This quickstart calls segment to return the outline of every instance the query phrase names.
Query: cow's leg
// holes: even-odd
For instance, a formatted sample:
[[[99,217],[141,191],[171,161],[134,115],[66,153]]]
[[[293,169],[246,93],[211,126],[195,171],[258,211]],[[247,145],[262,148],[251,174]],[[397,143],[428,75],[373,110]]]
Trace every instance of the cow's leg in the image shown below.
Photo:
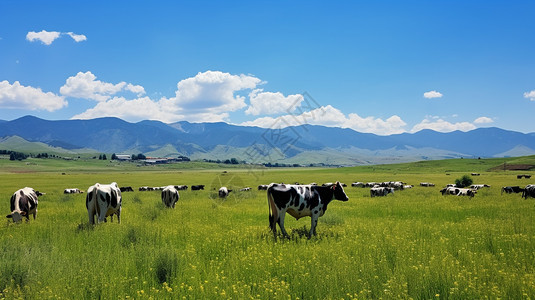
[[[33,213],[33,219],[35,220],[36,219],[37,209],[35,209],[35,211]]]
[[[319,216],[315,214],[314,213],[311,217],[311,228],[309,234],[309,239],[314,235],[316,235],[316,229],[318,221]]]
[[[121,222],[120,216],[121,212],[121,209],[120,206],[116,213],[117,215],[118,224],[122,223]]]
[[[278,215],[277,223],[278,223],[280,228],[283,235],[284,236],[289,238],[289,236],[286,231],[284,225],[284,221],[286,213],[285,209],[284,211],[280,211],[280,213]]]

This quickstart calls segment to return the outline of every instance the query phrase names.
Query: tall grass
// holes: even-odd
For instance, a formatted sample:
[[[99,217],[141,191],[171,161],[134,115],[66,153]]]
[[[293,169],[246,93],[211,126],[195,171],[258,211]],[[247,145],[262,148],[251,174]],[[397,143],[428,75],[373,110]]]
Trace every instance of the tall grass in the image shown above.
[[[423,180],[438,184],[435,188],[416,187],[381,198],[370,198],[368,189],[346,187],[349,202],[334,201],[318,225],[318,236],[308,240],[306,234],[310,225],[310,218],[295,220],[287,215],[286,226],[291,239],[274,238],[268,228],[266,192],[255,191],[223,201],[211,198],[210,182],[222,174],[218,171],[116,172],[33,173],[11,174],[0,182],[0,210],[8,214],[10,194],[22,186],[32,186],[46,193],[39,201],[37,219],[20,224],[4,223],[0,228],[0,298],[164,298],[288,298],[403,298],[428,299],[535,298],[535,240],[534,199],[524,200],[518,195],[500,195],[500,186],[519,184],[513,173],[484,173],[474,182],[491,184],[491,189],[480,191],[473,199],[441,195],[437,190],[457,177],[439,172],[406,173],[398,172],[359,172],[350,169],[300,170],[270,170],[252,177],[247,170],[232,170],[224,176],[236,176],[245,187],[272,182],[332,182],[402,180],[416,185]],[[96,182],[107,183],[112,181],[129,186],[180,184],[208,184],[205,191],[180,191],[180,199],[175,209],[166,209],[161,203],[159,192],[123,193],[123,210],[121,224],[109,222],[95,226],[88,225],[84,195],[63,195],[63,189],[71,186],[85,189]]]

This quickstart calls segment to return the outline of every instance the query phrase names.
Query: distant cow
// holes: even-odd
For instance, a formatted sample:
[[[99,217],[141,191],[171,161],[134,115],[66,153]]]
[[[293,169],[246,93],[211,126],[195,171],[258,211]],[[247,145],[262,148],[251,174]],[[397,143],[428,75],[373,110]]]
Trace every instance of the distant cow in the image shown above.
[[[269,222],[271,231],[276,235],[276,224],[279,224],[282,234],[287,237],[288,235],[284,227],[284,222],[285,214],[288,213],[297,219],[306,216],[311,216],[311,226],[309,234],[309,238],[316,233],[316,228],[319,217],[323,216],[327,209],[327,205],[333,200],[348,201],[349,199],[345,193],[341,184],[337,182],[331,186],[326,187],[307,185],[289,185],[273,183],[268,186],[267,195],[269,207]]]
[[[427,187],[434,187],[435,185],[435,184],[427,182],[422,182],[421,181],[420,186]]]
[[[258,190],[267,190],[268,186],[269,185],[258,185]]]
[[[176,201],[177,203],[179,199],[179,192],[174,186],[170,185],[163,189],[161,193],[161,197],[163,204],[167,207],[171,208],[175,208]]]
[[[142,186],[141,188],[140,186],[138,190],[141,191],[152,191],[153,189],[152,187],[146,186]]]
[[[527,185],[524,189],[523,194],[522,192],[522,197],[526,199],[529,197],[535,198],[535,185]]]
[[[120,191],[123,192],[132,192],[134,191],[132,187],[131,186],[128,186],[124,187],[120,187]]]
[[[5,217],[10,218],[15,222],[20,222],[22,219],[22,217],[26,217],[27,221],[29,221],[29,215],[33,214],[34,221],[36,217],[38,201],[38,197],[34,189],[30,187],[26,187],[18,190],[10,197],[10,205],[11,213]]]
[[[471,189],[465,188],[449,187],[447,187],[442,189],[439,191],[443,194],[441,195],[449,195],[464,196],[468,196],[473,197],[478,192],[476,191]]]
[[[484,184],[473,184],[475,185],[471,185],[470,188],[473,189],[478,190],[485,187],[490,188],[490,185]]]
[[[226,187],[221,187],[218,192],[219,197],[222,198],[226,198],[232,190],[230,190]]]
[[[173,187],[177,190],[187,190],[188,188],[188,186],[186,185],[176,185]]]
[[[362,182],[354,182],[350,185],[353,187],[364,187],[364,183]]]
[[[503,186],[501,190],[501,194],[505,193],[504,192],[508,194],[515,193],[520,193],[524,191],[524,189],[519,187],[520,186]]]
[[[382,196],[386,196],[390,193],[394,194],[394,188],[388,187],[374,187],[370,189],[370,195],[371,197]]]
[[[64,189],[64,194],[73,194],[82,193],[84,192],[77,188],[66,188],[68,189]]]
[[[251,188],[249,187],[244,187],[246,188],[241,188],[240,191],[251,191]]]
[[[205,185],[192,185],[191,188],[191,190],[204,190]]]
[[[89,221],[90,225],[95,223],[94,217],[97,216],[97,223],[105,222],[107,217],[111,215],[111,221],[113,221],[113,214],[117,215],[118,222],[120,223],[120,218],[122,202],[122,195],[117,183],[114,182],[108,185],[104,185],[98,183],[88,188],[86,199],[86,207],[88,211]]]
[[[480,173],[471,173],[472,176],[480,176]]]

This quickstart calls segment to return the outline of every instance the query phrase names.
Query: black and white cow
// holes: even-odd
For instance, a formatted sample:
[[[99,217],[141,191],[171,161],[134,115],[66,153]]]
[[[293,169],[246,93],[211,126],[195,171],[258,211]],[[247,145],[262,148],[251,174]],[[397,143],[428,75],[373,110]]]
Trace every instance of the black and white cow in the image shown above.
[[[249,187],[244,187],[246,188],[242,188],[238,191],[244,192],[245,191],[251,191],[251,188]]]
[[[179,193],[177,189],[173,186],[169,185],[162,190],[161,197],[163,204],[167,207],[171,208],[175,208],[176,201],[177,203],[179,199]]]
[[[519,187],[520,186],[503,186],[501,190],[501,194],[505,193],[504,192],[508,194],[515,193],[520,193],[524,191],[524,189]]]
[[[204,190],[205,185],[192,185],[191,188],[191,190]]]
[[[271,231],[276,235],[276,224],[279,224],[282,234],[287,237],[289,237],[284,227],[284,221],[286,212],[297,219],[307,216],[311,216],[311,226],[309,234],[309,238],[316,233],[316,228],[319,217],[323,216],[327,209],[327,205],[333,200],[348,201],[349,199],[345,193],[341,184],[338,182],[330,186],[296,185],[289,185],[273,183],[268,186],[267,194],[269,209],[269,222]]]
[[[370,197],[383,196],[387,196],[389,193],[394,194],[394,188],[390,187],[372,187],[374,188],[370,188]]]
[[[98,183],[88,188],[86,199],[86,207],[88,211],[89,221],[90,224],[95,224],[94,216],[97,215],[97,223],[106,222],[106,217],[111,216],[111,221],[113,221],[113,214],[117,214],[118,223],[120,223],[120,219],[122,202],[122,195],[117,183],[114,182],[108,185],[104,185]]]
[[[131,186],[128,186],[124,187],[120,187],[120,191],[123,192],[132,192],[134,191],[132,187]]]
[[[269,185],[258,185],[258,190],[267,190],[267,189]]]
[[[66,188],[68,189],[64,189],[64,194],[73,194],[82,193],[84,192],[77,188]]]
[[[226,198],[232,190],[230,190],[226,187],[221,187],[218,192],[219,197],[222,198]]]
[[[535,198],[535,185],[530,185],[532,184],[525,186],[523,193],[522,192],[522,197],[526,199],[529,197]]]
[[[188,188],[188,186],[186,185],[176,185],[173,187],[177,190],[187,190]]]
[[[469,187],[474,190],[478,190],[483,188],[485,187],[490,188],[490,185],[486,184],[474,184]]]
[[[22,219],[22,217],[26,217],[27,221],[29,221],[29,215],[33,214],[34,221],[36,217],[38,201],[38,197],[34,189],[30,187],[26,187],[18,190],[10,197],[10,205],[11,213],[5,217],[10,218],[15,222],[20,222]]]

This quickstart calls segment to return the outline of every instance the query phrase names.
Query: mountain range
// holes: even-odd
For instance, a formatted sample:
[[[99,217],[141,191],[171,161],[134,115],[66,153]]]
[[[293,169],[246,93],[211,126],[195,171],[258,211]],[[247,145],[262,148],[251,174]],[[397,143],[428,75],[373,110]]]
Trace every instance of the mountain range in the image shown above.
[[[523,133],[495,128],[480,128],[467,132],[457,131],[442,133],[431,130],[382,136],[369,133],[362,133],[349,129],[311,125],[292,126],[284,128],[275,127],[270,129],[232,125],[225,123],[192,123],[184,121],[168,124],[158,121],[144,121],[132,123],[116,118],[109,117],[86,120],[46,120],[31,116],[25,116],[11,121],[0,121],[0,149],[24,144],[19,138],[15,144],[12,137],[18,137],[30,143],[40,143],[67,153],[86,153],[90,151],[121,154],[132,154],[143,153],[148,156],[167,157],[182,155],[195,159],[209,159],[213,160],[234,158],[251,163],[277,163],[344,165],[359,165],[404,162],[423,160],[468,157],[497,157],[530,155],[535,154],[535,133]]]

